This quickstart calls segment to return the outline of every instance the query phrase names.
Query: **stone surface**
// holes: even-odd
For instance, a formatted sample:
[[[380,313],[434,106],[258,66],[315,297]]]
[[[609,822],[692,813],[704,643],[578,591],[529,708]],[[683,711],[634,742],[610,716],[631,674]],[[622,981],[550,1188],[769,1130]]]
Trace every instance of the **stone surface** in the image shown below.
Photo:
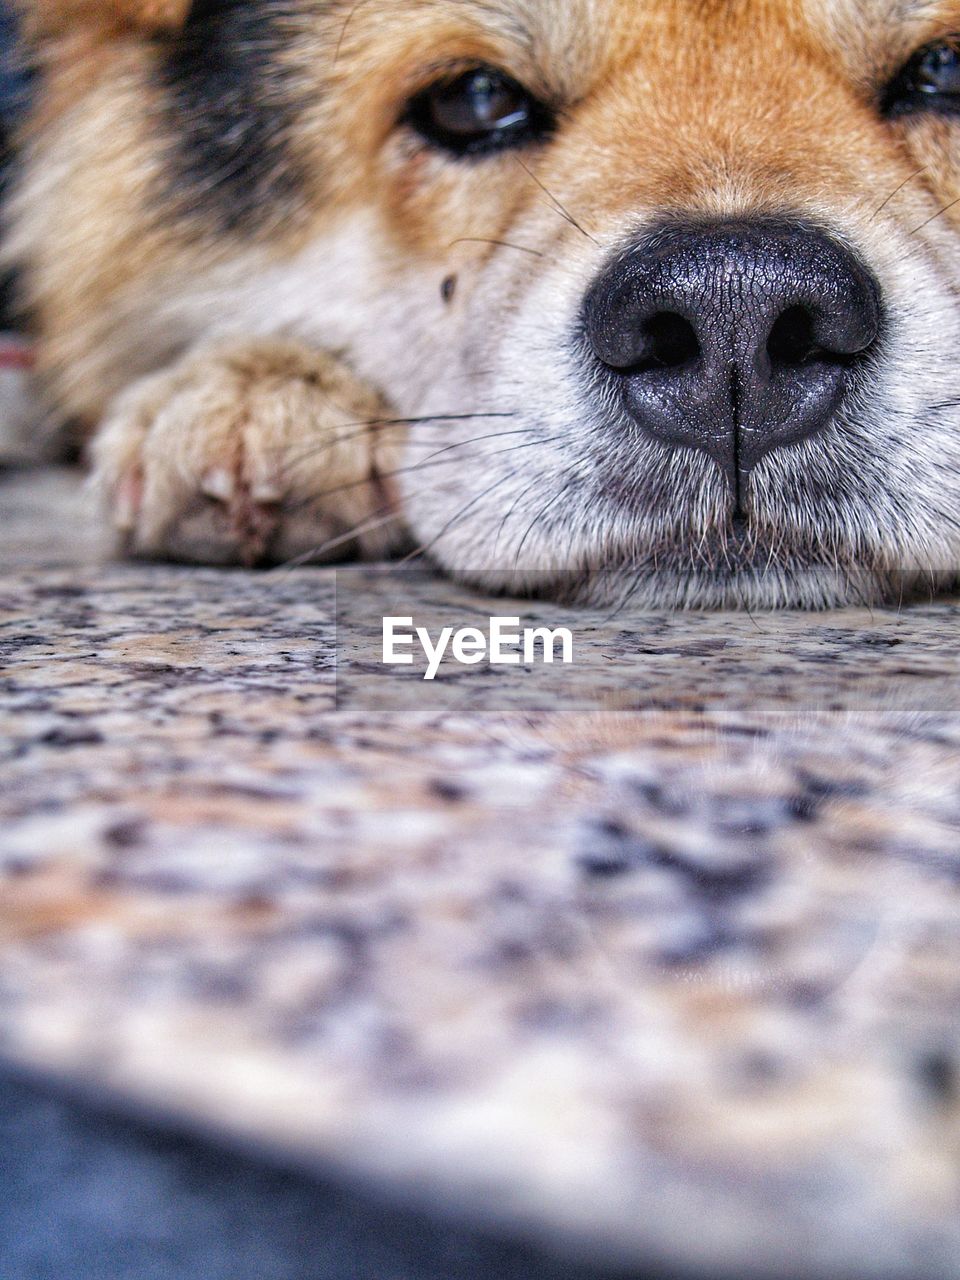
[[[256,573],[97,563],[98,535],[83,514],[70,476],[10,476],[0,484],[4,571],[0,578],[2,757],[0,774],[0,1052],[11,1060],[338,1176],[364,1177],[409,1199],[608,1260],[712,1275],[960,1277],[960,717],[957,713],[957,601],[809,616],[682,615],[576,618],[585,658],[576,672],[529,680],[453,675],[439,691],[371,675],[344,612],[396,598],[395,577],[302,568]],[[418,615],[506,610],[420,574],[402,586]]]

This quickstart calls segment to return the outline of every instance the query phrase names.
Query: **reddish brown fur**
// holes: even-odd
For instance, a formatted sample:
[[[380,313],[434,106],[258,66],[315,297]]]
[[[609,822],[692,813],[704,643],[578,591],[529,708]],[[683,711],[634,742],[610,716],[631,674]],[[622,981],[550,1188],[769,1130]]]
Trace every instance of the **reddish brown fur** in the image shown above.
[[[77,28],[100,29],[116,34],[131,29],[150,31],[174,27],[185,19],[190,0],[40,0],[39,4],[22,0],[21,6],[24,10],[27,22],[26,31],[30,38],[58,37]]]

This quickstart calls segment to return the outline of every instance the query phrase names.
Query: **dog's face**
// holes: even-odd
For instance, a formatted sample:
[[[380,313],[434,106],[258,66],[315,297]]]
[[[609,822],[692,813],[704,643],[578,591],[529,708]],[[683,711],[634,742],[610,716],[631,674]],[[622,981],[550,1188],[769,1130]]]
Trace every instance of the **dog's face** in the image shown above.
[[[480,584],[665,603],[826,604],[896,592],[912,574],[934,579],[960,564],[960,210],[960,2],[911,0],[199,0],[163,55],[160,77],[176,140],[173,176],[189,210],[218,234],[266,245],[295,228],[300,248],[256,282],[260,309],[274,307],[279,321],[345,351],[413,420],[401,488],[415,537],[443,565]]]
[[[365,360],[412,415],[451,415],[413,426],[404,494],[416,536],[448,567],[495,588],[504,581],[608,595],[624,588],[658,602],[823,603],[882,590],[904,570],[948,570],[960,561],[960,232],[948,206],[960,191],[960,7],[910,0],[568,0],[367,0],[345,14],[336,60],[339,101],[329,127],[341,131],[343,164],[361,185],[364,274],[375,280],[380,299],[363,298],[356,333]]]

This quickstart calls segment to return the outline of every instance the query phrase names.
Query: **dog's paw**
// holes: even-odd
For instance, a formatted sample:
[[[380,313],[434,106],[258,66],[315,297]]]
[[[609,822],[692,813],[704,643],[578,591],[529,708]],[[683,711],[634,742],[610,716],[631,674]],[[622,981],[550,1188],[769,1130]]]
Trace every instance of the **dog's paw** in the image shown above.
[[[288,342],[253,342],[212,347],[187,357],[172,369],[142,379],[122,395],[92,441],[93,480],[128,553],[216,564],[281,562],[297,558],[331,561],[358,550],[368,555],[385,553],[403,537],[391,476],[396,470],[401,436],[384,401],[335,358]]]

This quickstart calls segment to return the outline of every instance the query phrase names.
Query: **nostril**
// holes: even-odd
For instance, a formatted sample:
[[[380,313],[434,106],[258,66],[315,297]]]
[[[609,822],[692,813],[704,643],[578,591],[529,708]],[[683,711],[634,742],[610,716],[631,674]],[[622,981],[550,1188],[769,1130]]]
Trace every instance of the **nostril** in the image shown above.
[[[845,313],[839,312],[834,316],[818,316],[805,305],[796,305],[787,309],[778,317],[768,337],[766,348],[771,364],[775,367],[796,369],[813,365],[849,366],[856,363],[876,338],[875,310]]]
[[[662,312],[650,319],[643,327],[644,347],[644,363],[649,366],[676,369],[694,362],[700,355],[700,346],[694,327],[678,313]]]
[[[616,397],[618,409],[649,438],[667,447],[699,450],[718,464],[738,500],[746,480],[768,453],[814,437],[834,425],[842,405],[873,377],[884,329],[885,308],[880,283],[858,256],[827,231],[798,219],[743,221],[663,222],[617,253],[586,294],[576,335],[598,395]]]
[[[773,365],[801,366],[815,357],[821,358],[827,354],[816,341],[814,319],[809,310],[799,305],[790,308],[782,313],[774,325],[767,342],[767,352]]]

